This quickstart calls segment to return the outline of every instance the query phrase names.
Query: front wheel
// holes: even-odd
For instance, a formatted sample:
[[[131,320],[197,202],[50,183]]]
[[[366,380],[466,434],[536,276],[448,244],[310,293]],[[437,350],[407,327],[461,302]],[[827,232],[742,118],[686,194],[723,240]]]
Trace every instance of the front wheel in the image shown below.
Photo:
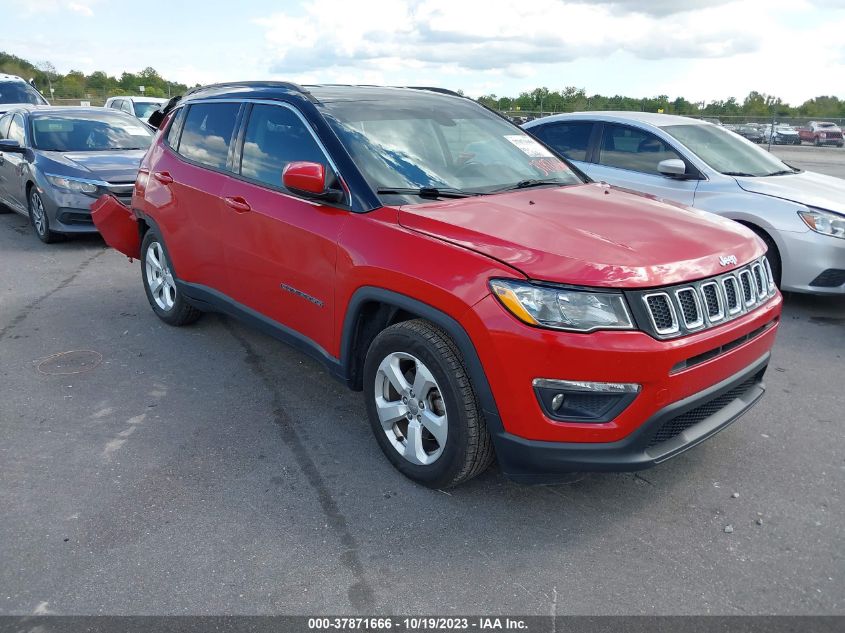
[[[38,238],[43,242],[47,244],[52,243],[58,240],[59,236],[50,229],[49,219],[41,196],[34,186],[30,190],[29,199],[29,216],[31,224]]]
[[[372,429],[383,452],[397,469],[412,480],[432,488],[445,488],[455,486],[483,472],[493,460],[492,443],[475,394],[456,345],[443,330],[426,321],[418,319],[395,324],[383,330],[370,345],[364,365],[364,385],[368,415]]]
[[[164,245],[163,241],[154,229],[149,229],[145,235],[141,247],[141,274],[146,295],[153,310],[159,318],[169,325],[178,326],[186,325],[195,322],[203,313],[188,303],[176,286],[176,279],[171,267],[169,257]]]

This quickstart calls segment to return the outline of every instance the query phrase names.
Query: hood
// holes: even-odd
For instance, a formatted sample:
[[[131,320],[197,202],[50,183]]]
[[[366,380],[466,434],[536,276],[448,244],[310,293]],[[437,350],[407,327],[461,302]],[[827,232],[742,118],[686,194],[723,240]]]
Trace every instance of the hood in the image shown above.
[[[748,178],[736,177],[736,181],[743,190],[751,192],[775,197],[805,205],[845,214],[845,180],[813,172],[802,172],[779,176]]]
[[[33,105],[29,103],[0,103],[0,115],[1,115],[11,110],[22,107],[30,107]]]
[[[64,167],[86,172],[87,177],[115,183],[135,181],[141,160],[145,154],[147,150],[115,150],[113,151],[72,152],[41,152],[44,157],[55,163]]]
[[[763,253],[763,244],[749,230],[729,220],[598,183],[560,188],[539,188],[400,208],[399,221],[405,227],[467,248],[504,262],[533,279],[589,286],[641,288],[678,283],[715,275],[731,269],[720,265],[720,256],[735,256],[740,266]]]

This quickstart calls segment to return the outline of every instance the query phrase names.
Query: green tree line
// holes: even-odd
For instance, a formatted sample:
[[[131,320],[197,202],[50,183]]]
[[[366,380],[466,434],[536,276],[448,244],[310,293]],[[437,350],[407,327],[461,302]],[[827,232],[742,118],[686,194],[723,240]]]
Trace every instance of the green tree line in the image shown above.
[[[845,118],[845,101],[833,96],[821,96],[810,99],[798,106],[791,106],[778,97],[752,91],[741,102],[733,97],[726,100],[716,100],[708,102],[693,102],[681,97],[671,99],[666,95],[640,99],[618,95],[611,97],[597,94],[588,96],[585,90],[569,86],[557,92],[544,87],[521,93],[518,97],[502,97],[492,94],[481,96],[479,101],[488,107],[505,111],[516,111],[569,112],[591,110],[616,110],[656,112],[660,110],[668,114],[711,116],[780,117]]]
[[[160,76],[154,68],[148,67],[136,73],[123,72],[120,77],[111,76],[102,71],[96,71],[88,75],[78,70],[72,70],[65,74],[58,73],[50,62],[36,64],[16,56],[0,51],[0,72],[19,76],[27,80],[34,79],[37,87],[45,96],[70,99],[103,99],[107,97],[125,94],[140,95],[140,86],[144,86],[144,94],[153,97],[165,97],[182,94],[188,90],[187,85],[167,80]]]
[[[570,86],[557,91],[544,87],[520,93],[517,97],[498,96],[490,93],[479,98],[480,102],[492,108],[505,111],[567,112],[589,110],[625,110],[656,112],[661,109],[668,114],[715,116],[845,118],[845,101],[833,96],[818,96],[797,106],[791,106],[778,97],[752,91],[741,101],[735,98],[705,102],[693,102],[681,97],[670,99],[666,94],[642,99],[623,96],[588,95],[584,89]],[[21,76],[28,81],[32,77],[40,91],[48,97],[75,99],[104,99],[109,96],[140,93],[139,86],[145,86],[145,95],[159,97],[182,94],[188,90],[188,85],[165,80],[154,68],[148,67],[136,73],[123,72],[120,77],[111,76],[100,70],[87,75],[75,69],[65,74],[58,73],[50,62],[37,64],[4,52],[0,52],[0,72]]]

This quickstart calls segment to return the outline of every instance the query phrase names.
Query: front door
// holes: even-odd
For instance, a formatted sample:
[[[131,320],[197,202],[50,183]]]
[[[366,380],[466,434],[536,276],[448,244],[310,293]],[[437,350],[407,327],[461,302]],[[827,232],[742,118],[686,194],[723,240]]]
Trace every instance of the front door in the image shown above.
[[[322,163],[328,173],[333,173],[329,161],[309,127],[294,108],[285,104],[253,104],[249,114],[235,175],[225,185],[222,193],[223,203],[229,207],[223,222],[228,278],[227,294],[237,302],[304,336],[326,350],[331,348],[333,337],[334,287],[338,236],[350,213],[345,209],[304,199],[285,189],[282,183],[282,170],[291,161],[308,161]]]
[[[695,179],[684,180],[664,175],[658,171],[658,165],[661,161],[669,159],[684,159],[665,142],[649,132],[627,125],[604,123],[598,149],[598,154],[594,163],[578,163],[580,167],[594,180],[607,182],[612,185],[629,189],[686,205],[692,206],[697,185],[699,181]]]

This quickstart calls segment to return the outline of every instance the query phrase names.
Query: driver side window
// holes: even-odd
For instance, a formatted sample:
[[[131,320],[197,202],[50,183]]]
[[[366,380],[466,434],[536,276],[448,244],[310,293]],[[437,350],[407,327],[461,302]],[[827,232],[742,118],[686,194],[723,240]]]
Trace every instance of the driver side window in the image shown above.
[[[605,124],[600,149],[599,164],[648,174],[659,175],[658,164],[665,160],[682,158],[664,142],[651,133],[631,127],[617,124]]]

